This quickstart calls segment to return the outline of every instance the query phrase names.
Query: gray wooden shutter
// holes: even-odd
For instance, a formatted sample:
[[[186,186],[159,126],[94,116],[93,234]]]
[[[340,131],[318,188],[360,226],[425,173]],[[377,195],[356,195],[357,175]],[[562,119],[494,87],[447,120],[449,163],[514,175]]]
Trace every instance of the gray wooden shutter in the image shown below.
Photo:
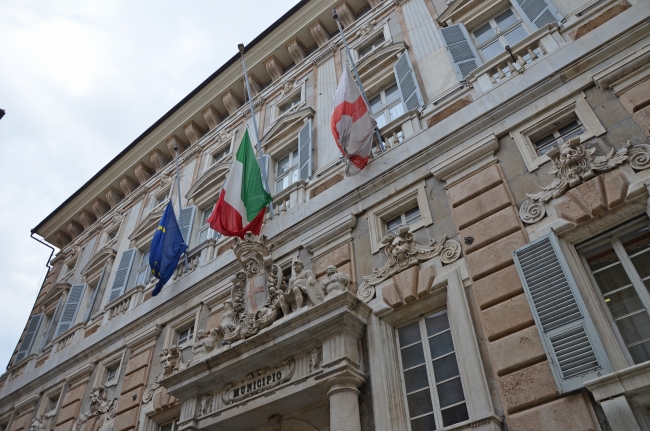
[[[572,391],[583,387],[583,382],[611,372],[612,368],[601,341],[554,234],[549,234],[514,251],[514,260],[528,300],[560,393]]]
[[[99,280],[93,291],[90,299],[87,305],[86,311],[84,317],[84,322],[88,322],[90,320],[96,299],[105,275],[107,263],[105,263],[102,270]]]
[[[413,69],[408,53],[405,51],[399,59],[393,69],[403,101],[407,111],[410,111],[422,107],[424,103]]]
[[[129,277],[136,252],[136,248],[132,248],[124,251],[117,269],[116,274],[107,303],[112,301],[124,293]]]
[[[19,349],[16,357],[14,363],[18,362],[27,356],[30,352],[42,320],[44,314],[40,313],[32,316],[28,323],[26,332]]]
[[[312,150],[312,119],[309,119],[299,132],[298,137],[298,148],[299,170],[299,179],[306,181],[311,177],[312,171],[312,164],[311,160]]]
[[[72,327],[77,314],[86,285],[84,284],[77,284],[72,286],[69,293],[58,324],[54,337],[57,337]]]
[[[189,206],[191,207],[184,208],[180,211],[179,222],[179,227],[185,241],[185,243],[189,245],[190,238],[191,232],[196,210],[196,206]]]
[[[514,3],[520,15],[525,16],[532,25],[537,29],[539,29],[550,23],[559,21],[563,19],[562,15],[559,12],[548,0],[516,0]]]
[[[57,303],[57,305],[52,316],[42,340],[39,349],[39,353],[44,349],[49,340],[51,334],[54,327],[54,323],[58,314],[62,301],[62,297],[60,297]]]
[[[442,28],[440,30],[441,35],[460,81],[463,81],[467,75],[482,63],[463,24],[457,24]]]

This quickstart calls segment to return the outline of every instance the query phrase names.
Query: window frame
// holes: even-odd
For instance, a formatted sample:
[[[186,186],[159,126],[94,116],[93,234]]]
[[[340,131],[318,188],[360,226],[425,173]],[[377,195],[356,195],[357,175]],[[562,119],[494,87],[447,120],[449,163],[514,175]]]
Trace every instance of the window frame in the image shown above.
[[[271,104],[271,125],[282,117],[298,110],[306,105],[306,83],[309,77],[303,77],[294,81],[293,86],[290,90],[282,92]],[[286,106],[289,103],[291,103],[291,107],[283,112],[282,108]]]
[[[138,266],[135,270],[134,287],[139,285],[146,286],[151,282],[152,276],[151,269],[148,262],[150,254],[150,246],[143,251],[138,250],[139,255],[140,253],[139,259]],[[139,283],[140,275],[146,272],[145,279],[144,283]]]
[[[297,135],[296,138],[292,140],[287,144],[278,152],[271,156],[271,160],[273,163],[273,182],[274,186],[272,195],[274,196],[279,194],[291,187],[296,182],[300,181],[299,164],[299,148]],[[289,169],[280,175],[278,175],[279,163],[287,157],[290,159]],[[287,178],[293,178],[294,174],[298,176],[285,187],[280,190],[277,189],[278,181]],[[279,157],[277,155],[278,153],[286,155]],[[294,164],[294,153],[296,159]]]
[[[165,336],[163,348],[168,348],[174,345],[181,350],[191,347],[195,341],[196,335],[199,329],[199,313],[201,308],[200,305],[195,307],[186,314],[167,324],[167,328]],[[181,345],[178,345],[178,333],[191,326],[194,326],[193,337]]]
[[[124,362],[125,350],[124,350],[107,357],[100,361],[99,370],[95,378],[95,387],[102,385],[109,387],[117,385],[119,381],[119,379]],[[116,369],[114,378],[108,381],[109,369],[113,368]]]
[[[378,121],[377,127],[380,129],[396,120],[408,112],[398,85],[396,77],[393,82],[392,80],[389,85],[384,84],[368,99],[369,103],[378,96],[380,97],[382,108],[376,112],[372,112],[372,107],[370,108],[373,116],[377,121],[380,115],[383,116],[384,123],[380,126]],[[397,93],[398,99],[388,104],[387,99],[386,90],[391,88],[395,87],[394,93]],[[397,115],[393,118],[390,118],[390,111],[399,105],[401,106],[402,112]]]
[[[211,239],[218,241],[222,236],[220,233],[210,228],[209,223],[207,223],[207,219],[204,219],[208,210],[210,215],[214,209],[216,201],[211,204],[201,211],[201,223],[199,228],[198,239],[198,243],[199,245]],[[200,239],[205,231],[207,231],[206,238],[202,240]]]
[[[499,12],[492,13],[487,20],[482,20],[480,24],[469,31],[472,42],[483,63],[488,62],[500,54],[505,51],[505,46],[512,46],[512,44],[508,43],[505,36],[519,27],[523,28],[527,33],[526,37],[533,33],[528,26],[528,23],[519,15],[519,11],[508,1],[508,8],[498,9]],[[506,12],[509,9],[518,20],[502,31],[498,27],[495,18]],[[475,35],[475,31],[487,24],[489,24],[494,33],[495,34],[485,41],[479,44]],[[487,59],[481,50],[497,41],[501,42],[502,52],[501,52]]]

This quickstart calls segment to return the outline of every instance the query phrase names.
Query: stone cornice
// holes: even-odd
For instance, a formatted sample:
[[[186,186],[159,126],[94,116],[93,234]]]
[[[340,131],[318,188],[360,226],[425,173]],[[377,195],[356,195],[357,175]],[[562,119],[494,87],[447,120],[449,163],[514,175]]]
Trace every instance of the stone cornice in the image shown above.
[[[29,409],[33,409],[40,398],[39,394],[31,394],[15,402],[14,408],[21,413]]]

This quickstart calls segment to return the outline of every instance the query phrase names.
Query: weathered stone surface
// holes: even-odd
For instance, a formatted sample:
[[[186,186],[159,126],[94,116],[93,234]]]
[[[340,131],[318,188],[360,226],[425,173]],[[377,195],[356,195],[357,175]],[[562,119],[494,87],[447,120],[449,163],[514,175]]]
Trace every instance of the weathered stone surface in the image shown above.
[[[598,429],[594,423],[590,413],[590,409],[582,395],[578,393],[517,413],[513,414],[508,417],[508,428],[512,431],[549,431],[570,430],[593,431]]]
[[[523,288],[515,266],[511,265],[486,277],[474,282],[474,289],[480,309],[484,309],[507,299],[523,293]]]
[[[638,111],[642,107],[647,106],[650,101],[650,80],[646,80],[625,91],[620,97],[620,102],[627,111],[631,114]]]
[[[472,98],[470,94],[452,103],[451,104],[435,114],[428,119],[427,122],[428,127],[431,127],[441,121],[457,112],[466,106],[472,103]]]
[[[604,193],[601,186],[602,177],[598,176],[568,191],[567,194],[572,198],[578,202],[591,213],[591,216],[595,216],[603,213],[607,211],[607,205]]]
[[[350,244],[346,243],[322,255],[317,257],[312,260],[312,271],[318,276],[325,274],[327,266],[332,265],[336,266],[337,268],[351,260],[350,248]]]
[[[33,411],[29,411],[13,420],[10,429],[9,427],[9,431],[18,431],[24,428],[31,417]]]
[[[49,355],[38,360],[35,364],[35,368],[37,368],[44,364],[47,360],[49,357]]]
[[[72,403],[80,400],[83,396],[86,388],[86,384],[82,384],[68,390],[64,396],[61,406],[64,407]]]
[[[502,377],[499,379],[504,399],[504,404],[508,412],[541,403],[554,397],[559,394],[548,362],[544,361],[535,365],[520,370]]]
[[[569,197],[567,197],[564,201],[554,206],[558,216],[566,220],[571,221],[575,223],[580,223],[589,219],[590,219],[590,215],[585,212],[576,202]]]
[[[130,374],[124,378],[124,380],[122,388],[122,392],[130,391],[140,386],[144,386],[147,381],[149,367],[144,367],[146,368],[141,368],[135,372]]]
[[[418,278],[417,295],[418,297],[422,297],[429,293],[435,279],[436,274],[436,270],[434,266],[430,264],[430,266],[423,267],[420,271]]]
[[[225,309],[221,309],[220,311],[216,312],[213,314],[209,315],[206,324],[206,329],[209,330],[213,328],[216,328],[220,326],[221,320],[222,317],[225,312]]]
[[[471,254],[465,257],[468,268],[473,279],[477,280],[499,270],[500,269],[512,264],[513,260],[511,252],[521,246],[528,242],[524,232],[521,229]]]
[[[86,423],[85,430],[88,431],[97,431],[103,425],[104,421],[104,415],[100,415],[98,416],[94,416],[88,419]]]
[[[448,195],[453,207],[455,207],[484,192],[494,187],[502,182],[502,181],[496,166],[492,165],[487,168],[482,170],[458,184],[448,189]]]
[[[583,25],[579,27],[576,31],[570,34],[574,40],[579,38],[592,31],[596,28],[613,18],[627,9],[632,6],[626,1],[624,0],[602,13],[590,21]]]
[[[164,408],[166,408],[176,404],[177,400],[176,398],[168,394],[167,393],[165,388],[161,387],[154,396],[153,402],[154,410],[158,411]]]
[[[120,414],[126,411],[139,406],[142,401],[142,393],[145,388],[141,386],[131,391],[124,393],[119,397],[117,407],[116,414]]]
[[[340,182],[345,178],[343,174],[337,174],[326,180],[321,184],[311,189],[310,194],[310,199],[312,199],[328,189],[334,185]]]
[[[475,240],[469,245],[462,241],[463,253],[467,255],[516,231],[520,229],[519,218],[517,211],[511,205],[496,213],[460,231],[460,238],[472,237]]]
[[[382,295],[385,302],[390,306],[394,308],[402,306],[404,304],[398,292],[397,288],[394,283],[390,283],[382,288]]]
[[[401,297],[404,302],[407,303],[413,302],[417,297],[418,277],[420,269],[420,265],[416,265],[408,269],[393,276],[393,281],[399,291]]]
[[[57,417],[56,421],[57,425],[65,423],[65,422],[76,418],[79,412],[80,402],[75,402],[63,408],[62,408]]]
[[[546,357],[546,355],[536,326],[532,326],[497,340],[489,344],[490,357],[498,375],[502,375],[532,363],[538,362]]]
[[[64,423],[60,425],[57,425],[54,429],[54,431],[71,431],[74,424],[74,421],[70,420],[70,421]]]
[[[95,333],[101,326],[101,324],[96,324],[98,325],[95,325],[85,329],[84,336],[84,338],[86,338]]]
[[[648,106],[642,109],[641,109],[633,114],[632,117],[637,124],[646,136],[650,138],[650,106]]]
[[[482,311],[482,319],[485,333],[489,341],[493,341],[535,324],[527,299],[523,293],[517,296]]]
[[[505,185],[501,184],[460,205],[453,209],[453,214],[459,229],[463,229],[470,225],[479,221],[502,209],[512,205]]]
[[[618,171],[604,173],[603,178],[604,188],[608,207],[611,208],[619,205],[624,202],[628,189],[628,180]]]
[[[138,421],[139,409],[132,409],[116,416],[114,420],[113,431],[124,431],[135,428]]]
[[[141,368],[149,366],[151,364],[151,360],[153,353],[153,348],[144,351],[130,358],[128,362],[125,374],[127,376],[141,369]]]

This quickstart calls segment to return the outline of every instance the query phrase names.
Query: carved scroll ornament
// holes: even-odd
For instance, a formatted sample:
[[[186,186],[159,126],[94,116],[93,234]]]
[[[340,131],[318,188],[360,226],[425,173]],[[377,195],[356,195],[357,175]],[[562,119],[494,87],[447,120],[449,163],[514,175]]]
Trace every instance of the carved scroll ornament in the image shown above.
[[[117,404],[117,398],[113,398],[111,401],[107,400],[107,388],[103,385],[93,388],[90,397],[90,402],[89,411],[82,413],[73,426],[73,431],[79,431],[81,428],[90,418],[104,414],[106,414],[106,419],[109,419],[115,416]]]
[[[519,214],[522,221],[528,224],[536,223],[542,219],[546,214],[544,203],[561,196],[569,190],[595,177],[598,173],[602,173],[613,169],[627,161],[633,169],[640,170],[650,168],[650,145],[644,144],[631,145],[629,141],[624,147],[617,151],[612,148],[607,154],[600,156],[594,156],[595,147],[588,148],[580,142],[580,138],[576,137],[550,150],[547,155],[553,163],[550,172],[555,178],[550,185],[541,187],[541,191],[533,194],[527,194],[527,198],[520,207]]]
[[[159,381],[187,368],[187,364],[183,363],[180,350],[175,346],[171,346],[170,348],[162,350],[159,356],[163,368],[161,374],[155,377],[154,381],[148,384],[144,391],[142,399],[143,404],[149,402],[153,397],[155,390],[161,386]]]

